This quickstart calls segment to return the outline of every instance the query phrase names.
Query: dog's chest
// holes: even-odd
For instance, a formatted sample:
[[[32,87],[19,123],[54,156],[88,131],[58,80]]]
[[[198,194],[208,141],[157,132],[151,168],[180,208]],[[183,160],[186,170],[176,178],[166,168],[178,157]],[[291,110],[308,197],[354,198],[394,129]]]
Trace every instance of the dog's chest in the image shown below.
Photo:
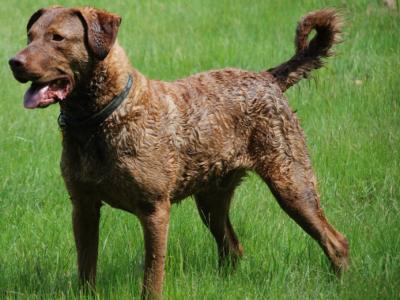
[[[128,167],[122,163],[113,161],[109,158],[100,159],[94,154],[90,155],[85,153],[78,158],[73,164],[64,162],[63,164],[68,166],[63,168],[63,175],[67,181],[78,187],[84,187],[85,191],[89,191],[89,196],[101,201],[105,202],[113,207],[132,212],[135,212],[139,202],[143,199],[143,191],[130,173]]]
[[[61,167],[63,175],[68,181],[77,183],[77,185],[89,187],[97,194],[101,196],[102,200],[115,207],[134,212],[138,204],[145,198],[153,197],[158,198],[164,195],[168,194],[170,174],[165,166],[165,160],[156,158],[149,154],[145,160],[141,154],[139,158],[135,151],[135,147],[124,141],[110,138],[106,139],[100,137],[91,140],[84,144],[78,144],[75,142],[64,143]]]

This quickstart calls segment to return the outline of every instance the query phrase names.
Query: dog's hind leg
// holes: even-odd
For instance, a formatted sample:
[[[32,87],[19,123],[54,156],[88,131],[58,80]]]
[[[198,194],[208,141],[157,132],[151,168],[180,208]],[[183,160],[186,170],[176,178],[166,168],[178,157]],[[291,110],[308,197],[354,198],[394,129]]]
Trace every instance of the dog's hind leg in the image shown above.
[[[229,210],[231,202],[236,186],[240,183],[241,179],[245,174],[241,169],[230,173],[218,183],[213,183],[204,190],[196,194],[195,195],[196,204],[201,218],[203,222],[209,229],[216,241],[218,249],[220,267],[228,263],[235,267],[238,260],[243,254],[243,249],[232,226],[229,217]]]
[[[266,134],[261,131],[257,132],[253,140],[253,146],[257,151],[257,156],[253,155],[255,162],[255,170],[264,180],[268,185],[280,205],[290,217],[294,220],[312,237],[318,242],[331,262],[334,269],[337,273],[348,266],[348,243],[345,237],[329,224],[320,205],[320,201],[316,186],[316,181],[307,152],[304,139],[301,131],[297,125],[297,120],[292,119],[292,122],[286,122],[286,128],[276,126]]]

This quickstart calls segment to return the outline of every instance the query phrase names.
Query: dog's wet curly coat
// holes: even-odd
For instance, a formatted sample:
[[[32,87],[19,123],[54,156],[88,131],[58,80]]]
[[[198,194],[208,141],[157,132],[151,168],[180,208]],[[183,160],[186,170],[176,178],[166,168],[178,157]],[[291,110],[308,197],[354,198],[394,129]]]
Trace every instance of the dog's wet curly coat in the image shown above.
[[[348,265],[348,241],[328,223],[320,206],[315,177],[312,170],[303,132],[295,115],[289,106],[283,92],[323,64],[323,58],[330,56],[332,45],[338,42],[342,22],[335,10],[325,9],[308,14],[298,23],[296,39],[296,53],[289,61],[267,71],[255,72],[233,69],[227,69],[204,72],[171,83],[148,79],[131,66],[125,53],[116,40],[117,33],[121,20],[117,15],[92,8],[72,8],[52,7],[35,12],[28,24],[29,45],[9,61],[15,76],[20,82],[33,81],[32,85],[25,96],[25,106],[29,108],[44,107],[59,101],[62,112],[77,119],[84,119],[99,111],[124,89],[129,73],[133,79],[133,84],[127,97],[117,109],[98,126],[76,128],[63,126],[62,173],[73,203],[73,226],[78,256],[78,267],[81,281],[95,285],[100,209],[102,201],[137,215],[143,227],[146,253],[143,297],[157,297],[161,295],[165,261],[170,205],[190,195],[194,196],[202,221],[208,226],[217,243],[220,263],[229,262],[233,264],[244,253],[229,219],[229,207],[234,191],[247,171],[254,170],[266,182],[282,208],[309,234],[319,243],[337,272]],[[318,32],[309,43],[307,39],[312,28]]]

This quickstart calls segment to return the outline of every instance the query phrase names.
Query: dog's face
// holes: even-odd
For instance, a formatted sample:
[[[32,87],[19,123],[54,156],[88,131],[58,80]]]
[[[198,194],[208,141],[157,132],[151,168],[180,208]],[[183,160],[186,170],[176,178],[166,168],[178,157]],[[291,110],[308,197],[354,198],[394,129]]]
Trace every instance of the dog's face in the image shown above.
[[[28,46],[8,61],[16,79],[23,83],[31,81],[32,85],[24,95],[24,107],[29,108],[46,107],[59,101],[66,100],[77,85],[83,75],[90,71],[96,63],[106,58],[115,41],[121,20],[120,16],[92,8],[73,8],[54,7],[39,10],[32,15],[27,26]]]

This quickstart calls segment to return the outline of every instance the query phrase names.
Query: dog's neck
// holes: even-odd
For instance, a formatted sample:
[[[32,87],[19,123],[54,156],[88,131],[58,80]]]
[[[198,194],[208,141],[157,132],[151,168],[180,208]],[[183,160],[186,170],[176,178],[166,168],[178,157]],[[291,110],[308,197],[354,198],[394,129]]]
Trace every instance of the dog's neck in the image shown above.
[[[79,84],[71,94],[71,96],[59,103],[63,112],[77,119],[83,119],[88,117],[99,111],[112,101],[124,88],[128,79],[128,74],[132,73],[133,70],[123,49],[116,42],[107,57],[102,61],[95,62],[86,77],[91,79],[87,81],[81,80]]]

